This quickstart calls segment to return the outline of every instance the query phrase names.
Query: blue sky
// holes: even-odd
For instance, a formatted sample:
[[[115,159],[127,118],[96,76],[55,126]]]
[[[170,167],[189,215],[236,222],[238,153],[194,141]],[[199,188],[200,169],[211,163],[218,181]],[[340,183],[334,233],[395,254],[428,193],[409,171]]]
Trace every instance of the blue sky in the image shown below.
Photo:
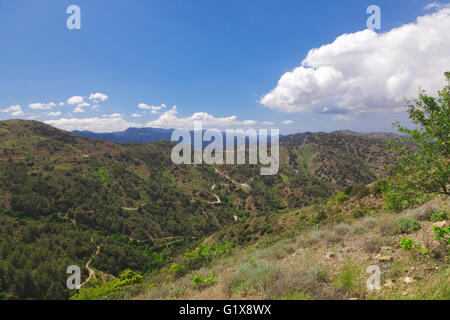
[[[423,79],[425,88],[438,89],[443,71],[432,77],[426,73],[414,74],[411,65],[392,72],[392,85],[399,89],[394,92],[381,87],[379,94],[390,96],[383,103],[384,108],[361,88],[352,87],[349,83],[356,78],[362,83],[384,83],[392,68],[371,79],[347,74],[328,61],[351,59],[351,51],[330,59],[328,52],[312,58],[307,68],[316,71],[322,66],[332,67],[341,75],[335,76],[349,86],[331,94],[335,85],[321,88],[311,82],[304,69],[298,70],[293,80],[278,83],[282,75],[299,67],[311,50],[332,43],[342,34],[357,34],[366,28],[367,7],[373,3],[381,7],[382,29],[376,32],[382,34],[416,21],[417,17],[438,12],[447,1],[438,2],[423,10],[431,1],[407,0],[372,1],[226,0],[157,1],[53,0],[0,0],[0,119],[19,118],[45,121],[65,129],[90,129],[94,131],[119,130],[131,125],[182,126],[195,114],[213,126],[272,126],[280,128],[282,133],[344,129],[363,131],[392,130],[391,122],[397,119],[403,120],[407,117],[404,111],[389,112],[397,108],[402,94],[411,92],[410,76]],[[81,8],[81,30],[68,30],[66,26],[66,8],[73,3]],[[449,37],[442,33],[430,46],[449,56],[448,46],[441,42]],[[82,103],[70,104],[68,99],[75,96],[83,97]],[[450,67],[449,60],[444,59],[435,70]],[[380,44],[392,49],[392,42],[380,40]],[[362,53],[354,58],[356,63],[368,55]],[[365,44],[373,35],[363,34]],[[345,39],[343,44],[346,49],[351,39]],[[321,79],[318,73],[311,76],[316,80]],[[358,101],[357,96],[364,97],[365,101]],[[331,71],[322,77],[328,79]],[[393,61],[385,64],[399,65]]]

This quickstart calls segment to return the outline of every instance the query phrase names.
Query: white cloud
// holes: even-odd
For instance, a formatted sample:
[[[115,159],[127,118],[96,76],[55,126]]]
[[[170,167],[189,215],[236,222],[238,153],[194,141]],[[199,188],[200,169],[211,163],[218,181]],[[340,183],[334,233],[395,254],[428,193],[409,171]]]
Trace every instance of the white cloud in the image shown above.
[[[148,105],[143,103],[139,103],[141,104],[138,104],[138,108],[145,110],[151,110],[152,115],[157,113],[163,109],[167,108],[168,107],[164,104],[162,104],[159,106]]]
[[[142,117],[141,116],[140,114],[135,113],[131,115],[131,117],[138,118]]]
[[[445,8],[435,13],[419,17],[416,23],[411,23],[381,34],[368,30],[342,35],[332,43],[310,51],[299,67],[281,77],[275,89],[263,97],[260,102],[269,108],[288,113],[318,113],[339,115],[339,118],[348,118],[364,112],[396,112],[404,110],[404,99],[416,96],[420,87],[432,93],[443,86],[443,72],[450,70],[450,9]]]
[[[12,112],[10,115],[15,117],[18,116],[23,116],[24,114],[25,113],[21,110],[17,110],[19,111]]]
[[[70,98],[67,101],[67,103],[71,105],[75,105],[84,103],[84,98],[81,96],[74,96]]]
[[[29,108],[36,110],[48,110],[54,108],[52,107],[56,107],[56,104],[52,102],[48,103],[35,103],[29,104]]]
[[[291,120],[286,120],[282,122],[282,124],[289,125],[295,123]]]
[[[92,108],[93,109],[95,110],[99,108],[99,105],[93,105]]]
[[[90,105],[90,104],[86,102],[82,102],[84,103],[80,103],[77,107],[82,108],[91,106]]]
[[[59,107],[63,107],[65,105],[64,102],[60,102],[58,105]]]
[[[118,113],[114,113],[112,114],[108,114],[110,115],[106,114],[102,115],[102,117],[107,118],[115,118],[122,117],[122,115]]]
[[[47,113],[48,116],[57,117],[55,116],[60,116],[62,114],[59,110],[58,112],[51,112]]]
[[[82,107],[78,106],[72,111],[75,113],[84,113],[85,111]]]
[[[435,2],[430,2],[432,3],[428,3],[424,8],[424,10],[439,9],[439,8],[448,7],[450,6],[449,4],[442,4]]]
[[[89,95],[89,100],[91,100],[95,102],[93,103],[98,103],[99,101],[103,102],[107,100],[108,98],[109,97],[105,94],[101,93],[96,92],[98,93],[93,93]]]
[[[2,112],[6,113],[10,113],[10,116],[16,117],[19,116],[23,116],[24,114],[23,110],[22,112],[22,107],[19,105],[11,105],[10,107],[0,110]]]
[[[95,132],[105,132],[122,131],[127,129],[131,127],[142,127],[142,124],[133,123],[126,121],[119,117],[114,117],[100,118],[97,117],[93,118],[89,118],[81,119],[75,118],[67,119],[63,118],[58,120],[48,120],[43,122],[48,124],[67,131],[80,130],[80,131],[87,130]]]
[[[0,111],[7,113],[15,112],[23,110],[21,109],[23,108],[19,105],[12,105],[8,108],[3,109]]]
[[[149,122],[145,125],[150,127],[167,128],[175,128],[192,129],[195,121],[202,121],[204,128],[239,126],[251,126],[259,124],[255,120],[250,120],[238,121],[236,116],[222,117],[217,118],[205,112],[201,112],[195,113],[190,117],[182,118],[177,117],[178,112],[176,106],[173,106],[172,108],[163,113],[155,120]]]

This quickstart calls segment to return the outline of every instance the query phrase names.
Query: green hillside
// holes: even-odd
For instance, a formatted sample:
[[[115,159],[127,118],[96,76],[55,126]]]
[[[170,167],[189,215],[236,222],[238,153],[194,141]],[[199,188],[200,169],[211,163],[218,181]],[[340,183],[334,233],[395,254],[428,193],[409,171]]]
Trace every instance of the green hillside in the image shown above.
[[[259,166],[240,165],[236,166],[174,165],[170,159],[170,153],[174,144],[165,141],[152,144],[116,144],[104,141],[86,139],[35,121],[9,120],[0,122],[0,205],[2,228],[0,276],[2,296],[9,298],[68,298],[69,292],[64,289],[65,269],[70,263],[83,266],[83,277],[87,279],[88,273],[85,264],[95,252],[97,247],[102,247],[91,266],[106,275],[118,276],[127,267],[142,273],[151,273],[168,264],[173,257],[211,235],[236,244],[252,243],[276,229],[270,222],[274,214],[312,204],[329,197],[345,186],[371,182],[384,173],[383,164],[392,162],[393,156],[383,152],[383,140],[337,133],[327,134],[312,134],[301,140],[290,141],[290,137],[281,142],[279,175],[272,176],[259,176]],[[235,219],[252,221],[251,226],[245,230],[232,231]]]

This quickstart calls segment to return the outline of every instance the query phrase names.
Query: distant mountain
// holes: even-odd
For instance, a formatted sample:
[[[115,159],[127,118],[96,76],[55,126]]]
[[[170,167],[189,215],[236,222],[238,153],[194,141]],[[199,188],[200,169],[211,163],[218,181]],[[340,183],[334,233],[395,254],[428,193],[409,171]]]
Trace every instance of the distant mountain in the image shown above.
[[[95,139],[104,140],[117,143],[151,143],[164,140],[170,141],[172,133],[174,129],[147,128],[146,128],[130,128],[122,132],[100,133],[96,133],[89,131],[73,131],[72,133],[91,139]]]
[[[97,133],[89,131],[80,131],[76,130],[71,133],[90,139],[104,140],[116,143],[152,143],[160,141],[171,141],[171,137],[175,129],[167,129],[153,128],[147,127],[149,128],[130,128],[124,131],[119,132],[103,133]],[[226,146],[226,136],[223,131],[223,146]],[[193,135],[194,131],[190,131],[191,137],[191,146],[193,146]],[[211,143],[207,141],[203,143],[203,148]],[[234,143],[237,144],[237,139],[235,136]],[[248,137],[244,140],[248,143]],[[270,142],[270,135],[267,141]],[[239,134],[235,135],[239,137]],[[205,131],[203,129],[203,134]]]
[[[82,136],[86,138],[93,139],[104,140],[117,143],[151,143],[161,141],[171,141],[171,136],[175,129],[169,129],[153,128],[147,127],[149,128],[130,128],[124,131],[105,133],[97,133],[90,131],[80,131],[76,130],[71,133]],[[398,134],[386,132],[361,133],[348,130],[334,131],[340,135],[351,136],[355,136],[364,137],[372,139],[380,139],[384,140],[386,138],[395,139],[401,137]],[[307,137],[315,134],[319,134],[321,133],[303,132],[305,133],[297,133],[284,136],[280,136],[280,143],[282,144],[289,145],[303,143]],[[224,134],[223,146],[225,146],[226,139]],[[210,143],[206,142],[203,146],[204,147]]]
[[[385,138],[393,139],[397,139],[401,137],[401,135],[395,133],[387,132],[382,132],[362,133],[356,132],[349,130],[342,130],[338,131],[334,131],[337,133],[344,135],[349,135],[360,136],[375,139],[387,139]]]

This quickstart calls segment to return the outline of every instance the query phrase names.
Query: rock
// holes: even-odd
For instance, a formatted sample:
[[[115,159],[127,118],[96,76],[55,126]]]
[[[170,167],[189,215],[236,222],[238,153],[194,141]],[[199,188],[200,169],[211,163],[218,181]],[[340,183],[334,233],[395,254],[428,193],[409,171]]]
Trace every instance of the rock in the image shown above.
[[[444,221],[437,222],[432,225],[438,227],[440,228],[443,228],[446,224],[446,223],[445,219]]]
[[[379,262],[389,262],[393,260],[393,257],[391,256],[379,256],[378,259]]]
[[[414,282],[414,279],[411,277],[405,277],[403,280],[403,281],[405,284],[409,284]]]
[[[385,283],[384,285],[383,283],[383,287],[386,288],[393,288],[394,286],[394,284],[392,280],[391,279],[387,279]]]

